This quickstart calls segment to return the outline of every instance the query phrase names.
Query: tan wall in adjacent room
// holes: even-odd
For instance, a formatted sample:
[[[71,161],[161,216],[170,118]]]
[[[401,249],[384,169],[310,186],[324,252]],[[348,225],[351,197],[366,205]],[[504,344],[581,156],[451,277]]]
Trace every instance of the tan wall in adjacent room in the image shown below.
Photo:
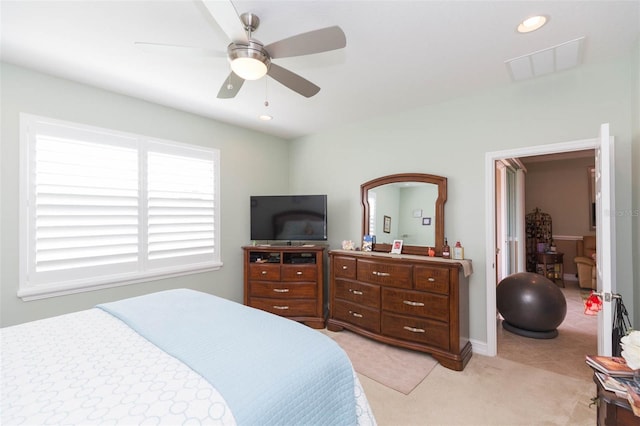
[[[591,155],[574,159],[554,159],[546,160],[542,159],[529,162],[523,159],[527,170],[525,181],[525,208],[527,214],[536,208],[551,215],[552,221],[552,230],[557,251],[564,253],[563,264],[565,275],[575,276],[577,272],[576,266],[573,260],[576,256],[576,240],[580,239],[585,235],[595,235],[595,229],[591,229],[589,213],[589,187],[588,168],[594,166],[594,157]]]

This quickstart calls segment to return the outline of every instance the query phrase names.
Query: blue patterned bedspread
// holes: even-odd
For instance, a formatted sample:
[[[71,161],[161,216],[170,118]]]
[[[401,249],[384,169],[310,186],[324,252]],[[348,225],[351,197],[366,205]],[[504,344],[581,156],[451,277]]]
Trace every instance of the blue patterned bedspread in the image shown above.
[[[353,374],[350,361],[340,347],[327,336],[298,323],[212,295],[191,290],[180,289],[160,292],[96,306],[118,318],[145,338],[201,375],[220,391],[230,407],[239,425],[353,425],[357,424]]]

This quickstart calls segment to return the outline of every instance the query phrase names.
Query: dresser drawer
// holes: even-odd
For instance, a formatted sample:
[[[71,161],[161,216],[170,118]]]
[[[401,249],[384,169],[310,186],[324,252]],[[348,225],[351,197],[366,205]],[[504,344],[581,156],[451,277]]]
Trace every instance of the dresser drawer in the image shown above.
[[[449,295],[449,290],[450,278],[449,276],[450,272],[448,268],[431,267],[423,266],[414,266],[414,288],[418,290],[422,290]]]
[[[380,333],[380,314],[378,309],[372,309],[356,304],[341,300],[334,300],[334,304],[331,308],[332,312],[332,318],[339,320],[341,320],[376,333]]]
[[[293,299],[297,298],[301,299],[308,298],[316,298],[317,294],[317,287],[316,283],[295,283],[279,282],[249,281],[249,293],[250,297],[261,297],[276,298]]]
[[[412,266],[403,264],[374,261],[358,259],[357,264],[357,279],[365,282],[396,287],[408,288],[412,288]]]
[[[367,284],[359,282],[340,279],[335,279],[335,297],[341,299],[347,300],[365,306],[378,309],[380,308],[380,287],[376,285]]]
[[[315,282],[317,279],[317,267],[314,265],[283,265],[281,271],[281,277],[282,281],[310,281]]]
[[[281,281],[280,264],[249,264],[249,279],[254,280]]]
[[[319,314],[316,308],[316,300],[310,299],[283,299],[261,298],[251,297],[249,300],[249,306],[283,316],[318,316]]]
[[[336,278],[341,278],[356,279],[356,259],[351,257],[335,256],[333,258],[333,271]]]
[[[449,321],[449,299],[447,296],[425,292],[412,291],[388,288],[382,288],[382,302],[383,310],[408,315],[412,315],[444,321]]]
[[[392,337],[428,345],[434,347],[440,348],[444,350],[449,350],[449,324],[436,321],[420,318],[387,313],[382,313],[382,334]]]

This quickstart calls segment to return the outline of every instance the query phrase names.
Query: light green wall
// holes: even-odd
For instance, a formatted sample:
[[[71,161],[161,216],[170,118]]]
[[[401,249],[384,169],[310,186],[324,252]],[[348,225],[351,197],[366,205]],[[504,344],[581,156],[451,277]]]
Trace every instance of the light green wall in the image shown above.
[[[52,77],[7,64],[1,64],[1,140],[0,259],[0,324],[4,326],[88,308],[99,303],[171,288],[186,287],[204,291],[241,302],[243,297],[242,251],[240,247],[249,242],[249,196],[253,194],[284,193],[288,191],[288,142],[280,139],[132,98]],[[24,302],[16,296],[18,284],[18,223],[19,139],[19,112],[23,112],[187,143],[219,148],[221,153],[221,242],[223,267],[218,271],[34,301]]]
[[[465,248],[465,256],[473,260],[474,273],[470,278],[470,333],[473,340],[486,343],[485,192],[485,153],[523,147],[598,138],[600,123],[609,123],[616,140],[616,206],[619,211],[632,211],[632,201],[637,210],[639,196],[637,170],[640,166],[638,151],[638,90],[629,90],[638,86],[638,59],[634,54],[619,62],[579,68],[561,73],[489,90],[441,104],[400,112],[300,138],[291,147],[291,180],[294,190],[312,188],[328,194],[329,208],[330,244],[336,248],[343,239],[360,241],[361,210],[359,200],[359,185],[373,178],[394,173],[421,172],[446,176],[448,180],[445,233],[450,241],[460,241]],[[638,236],[638,217],[616,217],[617,234],[617,289],[623,296],[627,307],[633,306],[633,283],[639,284],[640,264],[637,242],[632,256],[632,235]],[[636,179],[632,182],[632,136],[634,141]],[[640,316],[636,313],[636,327]]]
[[[609,122],[616,141],[616,211],[632,213],[616,217],[618,290],[633,313],[636,328],[640,327],[640,313],[632,307],[640,305],[640,291],[634,292],[640,281],[640,219],[632,214],[640,209],[640,118],[639,49],[626,60],[586,67],[486,91],[434,106],[427,106],[330,130],[288,142],[190,114],[7,65],[1,66],[2,118],[0,225],[0,272],[1,320],[2,326],[87,308],[97,303],[168,288],[187,287],[204,290],[237,301],[242,299],[242,270],[240,246],[249,241],[248,195],[287,192],[327,193],[329,206],[329,244],[336,249],[344,239],[359,241],[361,227],[360,184],[382,175],[407,172],[424,172],[448,177],[445,233],[450,241],[462,241],[466,256],[474,260],[474,272],[470,280],[471,339],[486,342],[485,257],[485,152],[595,138],[601,123]],[[220,147],[222,162],[222,254],[225,264],[221,271],[24,303],[17,298],[18,226],[18,115],[21,111],[184,142]]]
[[[400,193],[397,187],[391,185],[387,185],[376,190],[376,243],[383,243],[392,244],[394,239],[399,239],[398,234],[399,215]],[[384,232],[384,224],[385,216],[390,218],[390,226],[388,234]]]
[[[405,188],[400,189],[400,202],[398,238],[403,240],[404,244],[413,245],[422,245],[426,244],[431,246],[435,244],[435,224],[424,226],[422,222],[424,217],[433,219],[435,212],[435,201],[438,195],[437,190],[437,186],[432,184]],[[413,215],[415,210],[419,210],[421,215],[417,217]]]

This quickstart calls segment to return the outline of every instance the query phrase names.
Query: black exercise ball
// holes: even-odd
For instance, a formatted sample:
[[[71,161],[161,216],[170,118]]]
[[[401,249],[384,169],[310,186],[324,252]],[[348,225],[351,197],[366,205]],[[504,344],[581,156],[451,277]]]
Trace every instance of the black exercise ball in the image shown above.
[[[503,327],[511,332],[528,337],[546,339],[553,338],[558,335],[557,327],[562,323],[566,315],[567,309],[566,300],[562,292],[555,283],[542,275],[529,272],[523,272],[510,275],[500,281],[496,289],[497,303],[497,309],[503,317]]]

